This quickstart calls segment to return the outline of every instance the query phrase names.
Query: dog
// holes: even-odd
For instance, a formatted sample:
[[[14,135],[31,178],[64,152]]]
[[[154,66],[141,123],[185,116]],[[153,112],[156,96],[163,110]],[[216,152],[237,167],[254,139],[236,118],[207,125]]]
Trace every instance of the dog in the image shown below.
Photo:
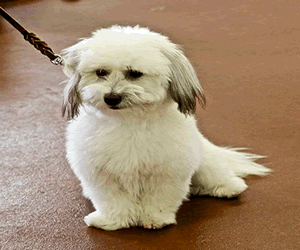
[[[85,217],[85,223],[90,226],[107,230],[114,230],[136,226],[140,226],[147,229],[159,229],[171,224],[176,224],[176,213],[183,201],[188,200],[189,195],[207,195],[217,197],[236,197],[248,187],[242,177],[249,175],[264,176],[272,170],[254,162],[262,156],[241,152],[237,149],[216,146],[208,140],[199,132],[194,115],[197,101],[203,108],[206,102],[204,94],[194,69],[179,46],[170,41],[167,37],[138,26],[132,27],[113,26],[98,30],[91,36],[64,50],[64,72],[69,78],[64,90],[63,114],[68,116],[66,151],[69,164],[81,183],[83,190],[83,195],[93,203],[95,211]]]

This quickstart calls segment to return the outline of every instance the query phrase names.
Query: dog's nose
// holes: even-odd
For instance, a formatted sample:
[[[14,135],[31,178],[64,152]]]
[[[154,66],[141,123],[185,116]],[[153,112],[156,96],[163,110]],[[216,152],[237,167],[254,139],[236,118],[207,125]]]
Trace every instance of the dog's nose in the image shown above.
[[[110,94],[105,94],[104,97],[104,102],[109,105],[116,105],[120,103],[122,99],[122,96],[121,95],[109,93]]]

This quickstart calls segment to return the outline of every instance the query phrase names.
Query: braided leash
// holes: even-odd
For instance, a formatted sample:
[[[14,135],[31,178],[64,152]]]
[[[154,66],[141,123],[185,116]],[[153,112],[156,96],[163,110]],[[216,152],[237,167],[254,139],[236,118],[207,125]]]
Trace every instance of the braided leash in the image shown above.
[[[24,39],[34,46],[34,47],[49,58],[54,65],[63,65],[63,58],[59,55],[55,54],[45,41],[43,41],[37,37],[34,33],[29,32],[21,25],[9,14],[0,6],[0,14],[13,26],[24,36]]]

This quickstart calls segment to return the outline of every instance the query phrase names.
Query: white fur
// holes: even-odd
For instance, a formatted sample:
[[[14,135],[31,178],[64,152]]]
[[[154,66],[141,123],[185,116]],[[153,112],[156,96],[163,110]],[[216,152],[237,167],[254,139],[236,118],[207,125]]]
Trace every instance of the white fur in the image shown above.
[[[238,152],[236,149],[222,148],[214,145],[202,136],[198,129],[193,115],[196,99],[205,104],[203,92],[192,67],[178,46],[169,41],[168,38],[140,27],[125,27],[113,26],[112,28],[98,30],[92,36],[65,50],[65,64],[64,71],[70,78],[65,91],[64,108],[73,114],[67,129],[67,157],[74,172],[81,182],[84,195],[91,200],[96,210],[85,218],[86,225],[109,230],[113,230],[134,226],[140,226],[153,229],[176,223],[175,215],[183,200],[186,200],[190,193],[197,195],[202,194],[220,197],[235,197],[248,187],[241,178],[249,174],[264,175],[271,170],[252,162],[260,156]],[[104,96],[113,92],[123,97],[119,104],[112,106],[105,103]],[[142,76],[132,80],[126,77],[128,69],[143,72]],[[95,73],[97,69],[106,69],[110,74],[102,78]]]

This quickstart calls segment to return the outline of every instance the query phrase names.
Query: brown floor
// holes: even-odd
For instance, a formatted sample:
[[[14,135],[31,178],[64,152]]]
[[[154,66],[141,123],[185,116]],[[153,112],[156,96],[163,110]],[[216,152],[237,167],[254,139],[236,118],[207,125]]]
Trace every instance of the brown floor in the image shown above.
[[[53,66],[48,60],[22,39],[21,35],[4,20],[0,18],[1,145],[0,150],[1,167],[0,171],[1,193],[0,207],[1,249],[184,249],[221,250],[225,249],[282,250],[300,249],[299,221],[300,109],[300,2],[296,0],[225,1],[159,0],[148,1],[138,0],[82,1],[43,0],[1,1],[1,5],[26,27],[48,42],[56,52],[74,43],[78,38],[88,36],[94,29],[114,24],[131,25],[140,24],[164,33],[184,46],[186,53],[193,63],[203,84],[208,102],[206,110],[197,109],[199,128],[216,144],[251,148],[253,152],[269,156],[263,162],[275,171],[267,178],[247,178],[249,188],[238,199],[226,200],[204,197],[196,198],[184,203],[178,213],[178,225],[155,231],[133,228],[109,232],[86,227],[82,218],[94,209],[90,203],[83,198],[79,183],[66,162],[64,146],[64,131],[66,123],[60,113],[63,86],[58,84],[65,79],[60,66]]]

